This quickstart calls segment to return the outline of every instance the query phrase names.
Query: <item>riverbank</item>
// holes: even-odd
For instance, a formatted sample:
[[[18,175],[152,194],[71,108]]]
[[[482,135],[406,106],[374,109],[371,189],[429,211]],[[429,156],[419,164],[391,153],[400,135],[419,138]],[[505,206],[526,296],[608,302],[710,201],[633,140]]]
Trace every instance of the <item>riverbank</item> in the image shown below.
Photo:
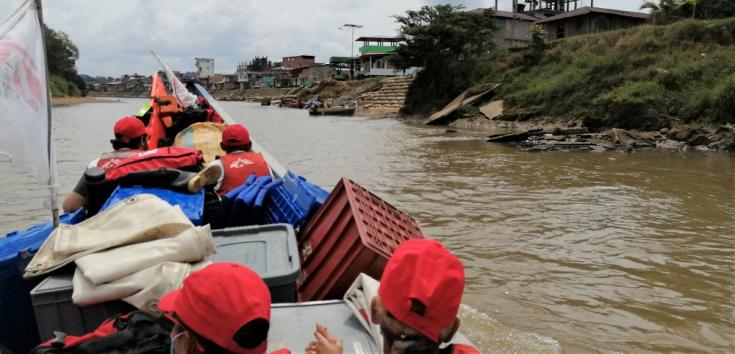
[[[108,99],[100,99],[93,97],[86,96],[88,97],[52,97],[51,102],[53,107],[66,106],[81,104],[92,103],[108,103],[112,101]]]
[[[611,143],[625,148],[654,147],[706,150],[735,150],[735,104],[735,18],[713,21],[687,20],[664,26],[646,25],[624,30],[568,38],[551,43],[542,48],[499,49],[479,59],[472,75],[474,79],[469,91],[479,92],[495,82],[501,85],[484,99],[459,109],[446,120],[451,128],[493,132],[498,130],[519,133],[541,129],[543,133],[533,140],[567,141],[567,136],[547,135],[571,127],[586,128],[588,133],[572,138],[585,140],[591,135],[603,138],[603,145]],[[423,117],[432,112],[414,112],[417,97],[408,97],[406,111]],[[489,116],[480,110],[495,101],[501,107]],[[427,104],[437,110],[446,102]],[[413,95],[423,91],[411,89]],[[626,137],[620,138],[621,130]]]

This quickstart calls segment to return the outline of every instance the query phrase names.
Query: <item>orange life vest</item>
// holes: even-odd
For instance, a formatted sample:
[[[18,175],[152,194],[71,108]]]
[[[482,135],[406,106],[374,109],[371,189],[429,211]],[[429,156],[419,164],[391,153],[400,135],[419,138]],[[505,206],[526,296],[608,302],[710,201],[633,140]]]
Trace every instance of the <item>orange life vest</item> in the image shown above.
[[[130,149],[121,149],[113,152],[103,153],[100,157],[97,163],[97,167],[101,168],[107,172],[108,171],[116,166],[121,160],[144,151],[140,150]]]
[[[258,177],[270,175],[270,171],[266,162],[260,153],[248,152],[234,152],[218,158],[222,161],[224,169],[224,177],[218,193],[221,197],[231,190],[239,186],[254,172]]]

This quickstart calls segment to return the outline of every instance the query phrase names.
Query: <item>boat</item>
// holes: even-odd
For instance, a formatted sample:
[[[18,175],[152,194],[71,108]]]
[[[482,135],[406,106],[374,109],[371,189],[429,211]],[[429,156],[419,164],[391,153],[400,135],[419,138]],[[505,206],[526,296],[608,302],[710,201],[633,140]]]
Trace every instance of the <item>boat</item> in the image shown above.
[[[309,114],[314,116],[323,115],[349,116],[353,115],[356,109],[355,107],[331,107],[327,108],[313,108],[309,110]]]
[[[279,107],[293,108],[297,108],[299,109],[303,108],[303,102],[298,97],[294,96],[285,96],[283,97],[282,97],[280,102]]]
[[[273,315],[274,321],[271,325],[271,332],[273,336],[280,336],[281,342],[288,344],[291,349],[296,351],[303,346],[313,331],[314,322],[331,323],[330,330],[334,335],[342,337],[346,343],[362,343],[362,352],[369,353],[380,353],[381,349],[375,342],[369,330],[363,328],[358,319],[354,316],[346,303],[341,300],[330,300],[299,303],[273,304]],[[256,139],[251,138],[253,151],[261,153],[271,169],[274,178],[294,179],[299,183],[299,178],[294,178],[291,172],[271,155],[264,147],[257,143]],[[237,123],[209,93],[199,83],[189,83],[188,90],[206,100],[211,107],[218,113],[227,124],[233,124]],[[81,316],[82,311],[75,305],[68,303],[63,306],[54,304],[52,300],[53,306],[58,306],[59,318],[64,318],[67,324],[73,322],[66,319]],[[317,110],[317,114],[354,114],[355,107],[336,107]],[[84,331],[94,330],[100,319],[84,324]],[[469,343],[465,336],[459,335],[455,337],[454,343]],[[45,226],[42,232],[47,232],[46,237],[51,231],[50,226]],[[37,317],[39,312],[35,313],[40,326],[46,319]],[[298,255],[294,257],[289,256],[289,260],[299,259]],[[222,231],[214,231],[213,234],[225,232],[229,229]],[[107,316],[108,312],[98,312]],[[69,333],[77,336],[82,333]],[[287,321],[295,318],[299,321]],[[44,341],[49,338],[39,338]],[[71,219],[67,216],[64,220]]]

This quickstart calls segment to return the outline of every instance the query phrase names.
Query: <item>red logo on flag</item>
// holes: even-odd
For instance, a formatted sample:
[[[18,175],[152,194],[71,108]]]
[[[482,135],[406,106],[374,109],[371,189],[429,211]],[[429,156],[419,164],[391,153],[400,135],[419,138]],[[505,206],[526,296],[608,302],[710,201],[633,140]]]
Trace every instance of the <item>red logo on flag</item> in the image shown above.
[[[44,92],[39,78],[38,69],[33,58],[24,46],[13,40],[6,38],[0,40],[0,96],[23,102],[30,108],[35,111],[39,111],[43,100]]]

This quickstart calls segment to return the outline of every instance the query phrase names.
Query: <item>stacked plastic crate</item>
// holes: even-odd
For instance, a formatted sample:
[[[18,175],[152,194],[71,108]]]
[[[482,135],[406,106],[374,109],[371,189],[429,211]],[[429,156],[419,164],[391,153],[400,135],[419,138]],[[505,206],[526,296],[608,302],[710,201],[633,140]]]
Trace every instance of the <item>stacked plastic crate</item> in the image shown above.
[[[364,273],[374,278],[379,279],[388,260],[397,246],[404,240],[424,238],[415,220],[359,185],[344,176],[331,193],[323,205],[299,234],[299,240],[302,265],[302,276],[299,282],[299,300],[306,301],[341,299],[345,292],[360,273]]]

